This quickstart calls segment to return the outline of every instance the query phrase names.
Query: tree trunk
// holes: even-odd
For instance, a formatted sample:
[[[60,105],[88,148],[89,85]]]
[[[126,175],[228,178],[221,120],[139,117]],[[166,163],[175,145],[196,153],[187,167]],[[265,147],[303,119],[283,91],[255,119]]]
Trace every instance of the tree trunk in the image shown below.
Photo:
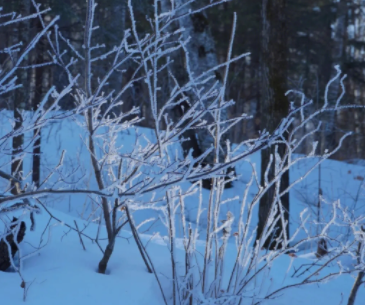
[[[364,278],[365,272],[359,272],[354,284],[354,285],[351,291],[348,301],[347,305],[354,305],[358,289],[359,289],[361,284],[363,283],[362,279]]]
[[[286,9],[286,0],[263,0],[262,14],[263,20],[262,61],[262,81],[261,120],[261,130],[265,129],[271,133],[273,132],[283,118],[288,114],[289,108],[289,102],[285,94],[286,90],[287,72],[287,31],[285,11]],[[262,232],[267,224],[267,220],[275,198],[275,186],[272,186],[263,196],[260,201],[259,210],[259,221],[257,235],[257,239],[261,238]],[[289,224],[283,229],[283,223],[279,220],[271,234],[264,244],[264,248],[271,249],[282,246],[274,241],[285,230],[288,237],[289,235]],[[269,163],[270,155],[274,155],[275,147],[271,147],[261,152],[261,185],[265,184],[265,171]],[[284,219],[288,222],[289,216],[289,194],[285,194],[280,199],[284,213]],[[280,192],[289,187],[289,172],[287,171],[282,175],[280,185]],[[275,160],[271,165],[268,177],[270,182],[274,177]],[[278,152],[282,158],[285,153],[286,149],[285,145],[279,145]]]
[[[113,252],[115,243],[114,239],[111,239],[108,244],[104,252],[104,254],[98,266],[98,272],[102,274],[105,274],[106,272],[107,265],[111,256]]]
[[[20,69],[17,73],[18,83],[22,83],[22,87],[16,90],[13,95],[13,108],[15,124],[14,130],[19,130],[22,126],[22,117],[19,111],[26,109],[29,99],[29,79],[28,70],[24,69]],[[18,159],[21,153],[24,140],[24,135],[22,134],[13,138],[12,147],[13,150],[12,155],[11,174],[16,178],[20,179],[22,175],[23,165],[22,160]],[[13,38],[13,42],[14,44],[22,42],[25,47],[29,40],[29,20],[19,23],[16,34]],[[14,6],[14,10],[23,16],[29,15],[30,11],[30,1],[23,1],[19,4]],[[13,183],[11,192],[16,195],[17,191]],[[27,59],[23,59],[23,65],[27,66]],[[15,55],[15,57],[19,55],[19,53]]]
[[[334,36],[332,50],[332,65],[338,65],[340,66],[343,61],[344,51],[344,41],[346,33],[346,25],[347,5],[347,1],[341,0],[337,4],[337,19],[334,28]],[[337,112],[331,111],[328,115],[327,121],[325,125],[324,138],[322,142],[325,147],[322,148],[332,151],[338,144],[336,137],[336,120]],[[341,90],[340,87],[340,78],[337,78],[331,85],[329,89],[328,96],[328,101],[330,106],[334,106],[339,95]],[[333,66],[330,69],[330,79],[334,78],[337,73]]]
[[[41,101],[50,85],[50,69],[45,66],[41,66],[35,69],[34,92],[32,103],[32,110],[35,111],[38,109],[38,105]],[[38,187],[40,182],[40,175],[41,153],[41,129],[34,129],[34,136],[36,139],[33,146],[32,179],[33,183]],[[45,48],[46,38],[42,37],[38,43],[35,54],[35,62],[38,66],[46,61],[46,52]],[[36,18],[36,27],[40,32],[42,28],[40,21]]]
[[[363,280],[365,276],[365,271],[360,271],[362,272],[359,272],[351,291],[348,301],[347,305],[354,305],[355,303],[356,296],[361,284],[365,282]],[[365,235],[364,236],[365,231],[365,227],[363,225],[361,228],[362,234],[361,234],[362,239],[363,240],[358,243],[357,254],[357,262],[360,266],[361,262],[361,255],[363,248],[363,243]]]
[[[187,14],[186,18],[179,18],[177,22],[177,27],[186,29],[182,34],[184,41],[190,37],[189,43],[186,46],[188,54],[190,69],[193,75],[197,77],[204,72],[218,65],[218,61],[216,53],[215,43],[211,34],[207,18],[204,12],[196,13],[192,15],[188,14],[189,10],[192,10],[192,6],[181,0],[175,0],[175,6],[178,7],[184,4],[184,9],[179,10],[179,15]],[[214,138],[205,127],[200,129],[189,130],[182,136],[189,140],[181,143],[185,157],[191,148],[193,150],[193,157],[197,157],[207,150],[214,146]],[[189,80],[186,70],[185,63],[185,55],[180,52],[171,53],[174,63],[170,65],[170,70],[181,86]],[[182,105],[176,106],[172,115],[175,121],[183,115],[182,106],[185,110],[189,108],[188,102]],[[215,79],[206,83],[206,89],[210,88],[216,81],[222,79],[218,70],[215,73]],[[162,10],[166,12],[172,8],[169,0],[164,0],[161,2]],[[204,164],[214,164],[214,153],[210,153],[204,160]],[[214,122],[213,114],[209,113],[202,118],[210,125]],[[221,137],[221,146],[225,150],[225,143],[228,137],[228,132]],[[203,180],[203,188],[211,188],[211,179]],[[227,120],[227,109],[221,110],[221,121]],[[193,93],[190,98],[193,103],[196,99]],[[219,91],[222,85],[221,81],[216,88]],[[208,107],[210,101],[205,101],[205,107]],[[220,157],[220,162],[226,157],[222,154]],[[226,188],[232,185],[227,183]]]

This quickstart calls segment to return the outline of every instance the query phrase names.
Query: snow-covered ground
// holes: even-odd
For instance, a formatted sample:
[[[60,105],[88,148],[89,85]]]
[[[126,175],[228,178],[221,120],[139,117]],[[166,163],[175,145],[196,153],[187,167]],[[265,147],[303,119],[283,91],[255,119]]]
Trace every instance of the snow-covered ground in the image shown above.
[[[116,248],[108,267],[108,274],[102,275],[97,273],[97,264],[101,257],[101,253],[97,246],[84,237],[86,252],[82,247],[77,233],[53,220],[50,231],[45,233],[43,240],[45,247],[33,254],[34,250],[31,245],[39,246],[39,240],[48,221],[48,216],[44,213],[37,216],[37,229],[33,232],[27,232],[25,240],[21,245],[21,255],[31,254],[23,262],[23,275],[29,286],[26,303],[33,305],[39,305],[52,304],[56,305],[77,304],[95,305],[104,304],[122,304],[131,305],[138,304],[155,305],[164,304],[157,284],[153,275],[148,273],[132,238],[124,239],[130,237],[129,232],[123,232],[122,237],[117,241]],[[351,276],[347,275],[342,276],[325,284],[307,286],[286,290],[283,295],[271,301],[266,304],[285,305],[293,304],[306,305],[340,304],[344,304],[354,280]],[[310,263],[312,258],[304,257],[292,258],[288,256],[279,259],[268,274],[269,279],[262,288],[269,290],[284,284],[289,284],[295,281],[291,277],[296,269],[301,265]],[[1,304],[8,305],[23,304],[23,290],[20,286],[21,281],[18,275],[10,270],[6,272],[0,272],[0,289],[2,297]],[[169,268],[169,253],[167,247],[160,242],[149,242],[147,248],[149,253],[153,258],[155,268],[159,270],[160,278],[165,288],[168,287],[171,272]],[[72,225],[76,219],[78,226],[82,227],[83,221],[58,211],[52,210],[55,216]],[[361,288],[357,300],[360,305],[365,296],[365,289]],[[91,224],[86,231],[90,234],[95,233],[96,225]],[[150,238],[147,234],[141,237],[146,244]],[[234,252],[233,245],[229,245],[228,256]],[[291,270],[287,273],[288,267],[292,262]],[[249,299],[247,304],[252,304]]]
[[[98,262],[101,258],[101,252],[96,244],[84,237],[86,252],[82,247],[77,233],[69,230],[65,224],[74,226],[75,220],[81,230],[86,225],[85,233],[95,237],[98,225],[90,221],[90,214],[97,209],[97,204],[87,196],[80,195],[52,196],[42,198],[54,215],[61,219],[63,223],[52,220],[49,228],[45,231],[50,217],[45,211],[36,216],[36,231],[27,231],[25,238],[21,245],[21,251],[23,276],[28,284],[26,303],[40,305],[49,304],[124,304],[163,304],[163,300],[154,275],[148,273],[133,239],[128,231],[123,231],[108,265],[108,275],[101,275],[96,272]],[[339,199],[342,205],[354,211],[358,215],[365,213],[364,177],[365,167],[361,165],[349,164],[326,159],[321,168],[321,177],[317,168],[290,191],[290,229],[292,233],[298,226],[300,212],[306,208],[315,217],[317,212],[319,176],[323,195],[329,203]],[[84,129],[72,119],[68,119],[48,125],[42,132],[42,176],[46,177],[50,169],[58,164],[63,149],[66,151],[63,174],[67,175],[66,170],[74,169],[76,174],[70,178],[70,183],[76,181],[85,188],[96,189],[96,184],[90,170],[91,166],[90,158],[84,144]],[[171,285],[170,254],[164,237],[167,231],[161,220],[163,216],[158,209],[136,209],[134,216],[137,224],[149,218],[155,218],[155,220],[141,227],[142,239],[154,264],[167,296],[171,295],[169,287]],[[343,275],[325,284],[296,287],[286,290],[275,299],[263,303],[276,305],[303,304],[346,304],[354,279],[349,275]],[[281,257],[263,274],[256,279],[263,282],[261,290],[272,291],[282,286],[297,283],[300,272],[294,272],[303,265],[307,265],[317,260],[312,253],[318,246],[308,244],[294,257],[287,255]],[[229,210],[235,215],[239,214],[240,204],[246,185],[251,177],[251,161],[260,171],[259,152],[248,159],[237,164],[236,171],[239,177],[232,188],[225,191],[224,198],[240,197],[222,206],[221,214],[225,215]],[[13,305],[23,303],[23,292],[18,274],[10,270],[6,272],[0,272],[0,304]],[[146,139],[139,137],[140,144],[154,138],[153,131],[143,128],[126,130],[117,140],[123,146],[122,151],[127,152],[135,145],[137,135],[143,135]],[[298,180],[317,160],[306,160],[295,165],[290,172],[291,181]],[[191,196],[187,202],[187,220],[194,224],[199,197]],[[233,236],[228,244],[226,267],[232,266],[236,252]],[[347,231],[339,228],[330,232],[333,237],[345,239]],[[322,206],[322,218],[326,219],[330,218],[331,204]],[[362,286],[359,291],[356,304],[361,304],[365,298],[365,290]],[[1,157],[0,167],[5,169],[10,157]],[[353,262],[349,257],[343,257],[340,263],[350,266]],[[249,191],[249,202],[255,194],[257,188],[254,184]],[[203,206],[208,201],[209,191],[203,190]],[[201,236],[202,241],[198,243],[198,250],[204,251],[204,236]],[[251,230],[257,223],[257,211],[254,211]],[[202,213],[200,224],[202,229],[205,225],[206,214]],[[170,148],[172,153],[182,154],[178,146]],[[30,167],[30,158],[25,159],[25,173]],[[7,116],[3,111],[0,117],[3,127]],[[178,247],[177,257],[183,258],[184,252]],[[105,247],[105,234],[102,230],[101,243]],[[253,304],[258,300],[247,299],[246,304]],[[325,272],[330,273],[335,266],[328,266]],[[183,183],[182,188],[187,189],[191,183]],[[6,181],[0,181],[0,190],[4,187]],[[39,247],[41,239],[43,247],[35,252],[35,247]],[[25,219],[28,229],[30,226],[28,219]],[[317,230],[314,225],[308,229]],[[303,280],[307,273],[300,275]],[[140,202],[145,199],[141,195]]]

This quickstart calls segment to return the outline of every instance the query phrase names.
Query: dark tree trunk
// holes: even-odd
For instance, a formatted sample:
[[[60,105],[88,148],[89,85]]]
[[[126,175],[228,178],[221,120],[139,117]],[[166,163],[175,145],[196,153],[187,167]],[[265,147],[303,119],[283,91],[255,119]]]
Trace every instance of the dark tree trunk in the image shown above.
[[[20,111],[27,108],[27,106],[29,99],[29,74],[27,69],[20,69],[17,73],[18,83],[22,83],[22,87],[16,90],[13,95],[13,107],[15,123],[14,130],[20,130],[22,126],[22,119]],[[23,133],[13,138],[12,147],[13,150],[12,155],[11,174],[18,179],[22,176],[23,165],[22,161],[19,157],[22,152],[24,140]],[[14,44],[22,42],[25,47],[29,40],[29,21],[24,21],[19,23],[17,30],[13,39]],[[23,16],[29,15],[30,9],[30,1],[24,1],[19,4],[15,5],[14,9]],[[13,183],[11,193],[16,194],[18,191]],[[23,59],[23,65],[27,66],[27,59]],[[16,56],[20,56],[18,52]]]
[[[331,41],[331,55],[326,61],[331,65],[327,68],[329,72],[326,81],[327,82],[336,76],[337,72],[334,68],[334,65],[339,65],[340,67],[344,60],[345,50],[345,40],[347,24],[346,26],[347,6],[347,1],[341,0],[337,4],[336,24],[329,23],[328,35]],[[322,140],[323,150],[327,149],[331,151],[337,147],[338,143],[336,128],[337,112],[333,111],[328,114],[326,118],[325,130],[323,134],[324,139]],[[332,84],[329,89],[328,96],[328,101],[330,106],[334,106],[341,91],[339,77]]]
[[[32,102],[32,110],[35,111],[38,109],[38,105],[43,98],[45,93],[49,86],[49,80],[46,79],[50,77],[50,75],[47,75],[49,68],[45,66],[41,66],[35,69],[35,75],[34,94]],[[36,139],[34,143],[33,150],[32,179],[34,184],[38,187],[40,182],[40,175],[41,153],[41,129],[34,129],[34,136]],[[35,63],[39,65],[46,62],[45,38],[41,38],[39,42],[36,49],[36,58]],[[42,26],[39,20],[36,20],[36,27],[38,32],[42,30]]]
[[[17,178],[18,179],[20,178],[23,167],[23,164],[21,159],[17,159],[21,153],[22,151],[23,140],[24,140],[23,134],[22,134],[13,138],[12,146],[13,148],[12,157],[11,172],[12,176]],[[20,114],[19,113],[17,106],[18,106],[14,98],[14,113],[15,125],[14,130],[17,130],[21,128],[22,124],[22,118]],[[13,194],[17,194],[18,192],[14,182],[12,182],[12,187],[11,191]]]
[[[354,305],[358,289],[359,289],[361,284],[363,283],[363,279],[365,275],[365,272],[359,272],[354,284],[354,285],[351,291],[348,301],[347,305]]]
[[[351,291],[348,301],[347,305],[354,305],[355,303],[355,301],[358,290],[363,282],[364,284],[365,273],[364,271],[360,271],[362,272],[359,272]],[[360,258],[363,247],[363,242],[359,242],[358,246],[357,253],[358,258],[357,259],[358,264],[361,264],[361,260]],[[361,227],[362,235],[362,240],[364,240],[365,227],[363,226]]]
[[[33,153],[33,163],[32,168],[33,166],[32,178],[34,185],[38,187],[40,182],[40,172],[41,152],[41,129],[36,129],[38,130],[34,130],[34,136],[39,138],[34,142]]]
[[[102,274],[105,274],[106,272],[107,265],[112,254],[113,253],[115,241],[114,240],[110,240],[104,252],[104,254],[98,266],[98,272]]]
[[[11,265],[11,261],[10,256],[14,258],[14,257],[18,250],[18,244],[24,239],[26,228],[25,222],[23,221],[22,220],[17,231],[17,233],[16,242],[15,242],[13,233],[8,232],[9,235],[6,236],[6,241],[3,239],[0,240],[0,271],[6,271]],[[13,223],[18,221],[18,219],[14,217],[12,221]],[[14,230],[17,225],[13,225],[9,227]],[[9,250],[8,243],[10,247],[10,253]]]
[[[285,94],[286,90],[287,72],[287,31],[285,11],[286,9],[286,0],[263,0],[262,14],[263,20],[262,61],[262,78],[261,121],[261,130],[265,129],[271,133],[273,132],[283,118],[288,114],[289,106],[289,102]],[[259,210],[259,221],[257,235],[257,239],[261,238],[262,233],[266,225],[268,217],[275,199],[275,184],[265,193],[260,201]],[[264,244],[264,248],[271,249],[282,246],[274,241],[285,230],[288,237],[289,235],[289,226],[283,227],[283,222],[279,220],[271,234]],[[265,179],[264,175],[270,159],[270,155],[274,155],[275,147],[271,147],[261,152],[261,185],[264,185]],[[284,217],[287,222],[289,218],[289,194],[284,194],[280,200],[284,211]],[[289,187],[289,172],[287,171],[282,175],[280,185],[280,192]],[[271,166],[268,177],[269,181],[274,178],[275,159]],[[278,152],[282,157],[285,153],[286,149],[285,145],[279,145]]]

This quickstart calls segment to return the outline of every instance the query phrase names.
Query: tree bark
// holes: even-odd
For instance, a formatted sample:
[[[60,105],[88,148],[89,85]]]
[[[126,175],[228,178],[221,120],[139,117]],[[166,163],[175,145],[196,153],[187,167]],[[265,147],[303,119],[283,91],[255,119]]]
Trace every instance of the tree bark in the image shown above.
[[[289,108],[289,103],[288,99],[285,95],[286,90],[287,72],[287,43],[286,6],[286,0],[263,0],[262,14],[263,22],[262,53],[262,82],[261,119],[261,130],[265,129],[271,133],[273,132],[283,118],[288,114]],[[264,229],[275,198],[275,185],[268,189],[260,201],[259,208],[259,219],[257,235],[257,239],[261,238]],[[285,230],[288,237],[289,235],[289,224],[284,229],[282,221],[279,220],[271,234],[264,244],[264,248],[273,249],[282,245],[276,243],[275,239]],[[274,155],[275,147],[271,147],[261,152],[261,185],[265,184],[265,171],[269,163],[270,155]],[[289,216],[289,194],[285,194],[280,199],[284,213],[284,219],[288,222]],[[282,175],[280,183],[280,192],[289,187],[289,172],[287,171]],[[270,168],[268,177],[269,181],[274,178],[275,160]],[[278,145],[278,153],[282,158],[285,153],[286,149],[285,145]]]
[[[361,287],[359,286],[363,283],[362,279],[363,280],[365,273],[365,272],[359,272],[354,284],[354,285],[351,291],[348,301],[347,305],[354,305],[358,289]]]
[[[214,40],[210,31],[209,24],[207,17],[204,12],[201,12],[190,15],[187,13],[194,8],[190,5],[181,0],[175,0],[175,6],[178,7],[184,4],[184,9],[179,10],[179,15],[188,14],[183,18],[179,18],[176,24],[177,28],[184,28],[183,37],[184,40],[190,38],[189,42],[186,46],[188,54],[190,69],[193,75],[197,77],[204,72],[218,65],[218,60]],[[193,157],[198,157],[207,150],[214,146],[214,138],[209,132],[207,128],[186,131],[182,137],[189,140],[182,143],[184,155],[187,156],[190,149],[193,149]],[[185,54],[181,51],[172,53],[171,56],[175,62],[170,65],[170,70],[181,86],[189,80],[186,70]],[[185,103],[174,108],[172,116],[175,121],[183,115],[182,105],[185,110],[189,109],[188,103]],[[217,80],[221,80],[221,76],[218,70],[215,73],[215,78],[206,83],[206,89],[212,87]],[[166,12],[171,9],[170,0],[164,0],[161,2],[162,10]],[[204,160],[204,164],[214,164],[214,153],[210,153]],[[213,114],[209,113],[202,118],[209,124],[213,124],[214,120]],[[225,150],[225,143],[228,138],[228,132],[221,137],[221,146]],[[207,179],[203,181],[203,188],[211,189],[211,179]],[[221,120],[224,121],[228,119],[227,109],[221,110]],[[192,103],[196,98],[192,93],[189,97]],[[222,85],[220,81],[216,89],[219,91]],[[210,101],[205,101],[204,107],[208,107]],[[223,153],[220,157],[221,162],[224,158]],[[225,187],[229,187],[232,185],[228,182]]]
[[[215,44],[209,28],[209,23],[206,16],[203,12],[201,12],[179,19],[179,27],[186,29],[183,33],[184,39],[190,38],[187,48],[191,72],[196,76],[198,76],[204,72],[218,65],[218,61],[216,53]],[[206,128],[202,128],[195,131],[196,136],[201,152],[204,152],[214,146],[214,140]],[[214,155],[212,152],[205,160],[207,164],[214,164]],[[213,122],[213,114],[207,114],[204,118],[208,124]],[[227,111],[222,109],[221,114],[222,121],[227,119]],[[179,13],[186,13],[193,8],[189,5],[185,5],[185,9]],[[213,85],[216,80],[212,80],[205,85],[207,89]],[[175,1],[177,6],[184,4],[184,1],[179,0]],[[227,134],[221,141],[222,146],[224,147],[224,143],[227,137]],[[219,71],[216,71],[216,79],[220,79]],[[216,89],[220,91],[222,84],[220,83]],[[205,103],[205,107],[208,107],[209,101]]]
[[[360,271],[357,276],[354,284],[351,291],[348,301],[347,305],[354,305],[355,303],[356,296],[359,288],[360,288],[360,285],[364,283],[365,273],[365,271]],[[362,235],[362,242],[361,240],[358,244],[357,255],[357,260],[358,264],[361,264],[361,260],[360,258],[363,246],[363,243],[365,235],[364,236],[365,231],[365,227],[363,226],[361,227]]]
[[[110,240],[108,240],[108,244],[104,252],[104,254],[98,266],[98,272],[102,274],[105,274],[106,272],[107,265],[111,256],[113,252],[115,243],[114,239]]]
[[[87,10],[84,34],[85,73],[84,78],[84,89],[86,94],[86,98],[90,98],[92,95],[91,80],[92,71],[91,70],[91,30],[93,26],[91,17],[94,9],[94,0],[87,0]],[[103,257],[99,263],[99,273],[105,273],[108,261],[113,253],[116,233],[115,232],[115,223],[113,227],[108,201],[106,197],[101,197],[101,206],[107,232],[108,244],[104,252]],[[94,114],[92,108],[88,108],[85,114],[89,136],[89,140],[88,147],[90,154],[91,161],[95,177],[99,190],[104,190],[105,188],[101,169],[98,162],[93,135],[95,131],[93,124]]]
[[[337,18],[334,27],[333,35],[331,30],[330,34],[334,36],[332,43],[332,51],[330,72],[330,77],[327,81],[334,78],[337,73],[333,66],[337,65],[341,66],[344,58],[344,43],[346,32],[347,0],[340,0],[337,4]],[[331,152],[337,146],[338,142],[336,138],[336,126],[337,112],[331,111],[328,115],[325,126],[325,130],[323,134],[324,140],[323,138],[322,144],[324,145],[323,150],[327,149]],[[331,85],[329,89],[328,96],[328,101],[331,107],[335,104],[341,89],[340,88],[340,78],[337,78]]]
[[[19,130],[22,126],[22,117],[19,111],[26,109],[29,99],[29,74],[27,69],[20,69],[17,73],[18,83],[22,83],[22,88],[18,88],[13,95],[13,109],[15,124],[14,130]],[[23,163],[19,156],[22,152],[24,140],[24,135],[22,134],[13,138],[12,145],[12,155],[11,174],[18,179],[21,179],[23,168]],[[22,42],[25,47],[29,39],[29,20],[18,23],[17,31],[13,40],[14,44]],[[15,11],[23,16],[29,15],[30,11],[30,1],[21,1],[21,3],[15,5],[14,10]],[[13,182],[11,193],[17,194],[17,191]],[[24,58],[23,65],[27,66],[27,59]]]
[[[35,69],[34,92],[32,103],[32,110],[35,111],[38,109],[38,104],[40,103],[50,84],[50,75],[50,69],[45,66],[41,66]],[[40,182],[40,176],[41,154],[41,129],[34,129],[34,136],[36,139],[33,146],[32,176],[32,180],[34,184],[38,187]],[[45,42],[46,38],[42,37],[37,46],[35,54],[35,62],[38,66],[46,61],[46,57]],[[36,27],[39,32],[42,28],[41,22],[36,18]]]

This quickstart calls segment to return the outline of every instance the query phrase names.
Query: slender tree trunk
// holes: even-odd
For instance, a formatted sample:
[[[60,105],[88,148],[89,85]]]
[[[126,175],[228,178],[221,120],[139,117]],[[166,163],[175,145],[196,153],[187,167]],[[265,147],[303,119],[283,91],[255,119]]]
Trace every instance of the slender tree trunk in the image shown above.
[[[360,286],[363,282],[363,277],[364,279],[365,272],[359,272],[359,273],[356,279],[353,287],[350,294],[347,305],[354,305],[355,303],[356,296],[359,288],[360,288]]]
[[[362,272],[359,272],[351,291],[348,301],[347,305],[354,305],[355,303],[356,296],[359,288],[360,288],[360,285],[364,283],[365,273],[365,271],[360,271]],[[361,251],[363,246],[363,242],[359,242],[357,251],[358,259],[358,264],[360,264],[361,263],[360,259]],[[363,233],[364,234],[365,232],[365,230],[363,226],[361,229]],[[364,241],[364,235],[362,237]]]
[[[22,84],[23,86],[15,91],[13,95],[13,106],[15,125],[14,129],[17,130],[21,129],[22,125],[22,119],[20,111],[26,109],[29,99],[29,79],[28,70],[22,69],[17,71],[18,83]],[[12,147],[13,148],[11,170],[12,175],[17,178],[21,178],[22,173],[23,169],[23,164],[21,159],[18,159],[22,152],[22,148],[24,141],[24,135],[22,134],[13,138]],[[17,28],[17,32],[14,37],[13,42],[15,44],[21,42],[26,45],[29,40],[29,20],[27,21],[20,22]],[[21,1],[20,5],[15,5],[14,10],[21,14],[23,16],[29,15],[30,11],[30,1]],[[17,191],[15,185],[12,185],[12,193],[16,195]],[[23,65],[27,65],[27,59],[24,58]]]
[[[41,101],[45,93],[49,86],[49,81],[50,75],[50,69],[45,66],[41,66],[35,69],[34,92],[32,103],[32,110],[35,111],[38,109],[38,105]],[[41,153],[41,129],[34,129],[34,136],[36,139],[34,143],[33,150],[32,179],[34,184],[38,187],[40,182],[40,175]],[[45,42],[46,38],[42,38],[39,42],[36,49],[35,56],[35,63],[39,65],[46,62],[46,57]],[[39,32],[42,28],[40,21],[36,18],[36,27]]]
[[[95,1],[91,0],[87,0],[87,10],[84,34],[85,65],[84,88],[87,98],[92,97],[91,78],[92,73],[91,68],[91,30],[93,26],[91,17],[93,13]],[[106,272],[107,264],[114,250],[115,238],[116,235],[114,223],[111,218],[108,201],[106,197],[101,197],[101,206],[107,232],[108,244],[104,252],[103,257],[99,263],[99,268],[98,272],[103,274]],[[89,140],[88,147],[90,154],[91,161],[95,177],[99,190],[104,190],[105,188],[102,174],[100,166],[98,162],[93,135],[94,134],[93,115],[93,109],[89,108],[85,114],[89,136]]]
[[[255,113],[253,113],[254,117],[253,128],[252,132],[248,138],[251,138],[257,136],[259,132],[261,123],[261,92],[260,88],[261,76],[261,70],[259,69],[260,65],[260,59],[262,56],[262,42],[260,42],[260,38],[256,40],[251,42],[252,46],[252,51],[250,68],[250,76],[252,81],[250,94],[253,98],[253,102],[255,105]],[[259,13],[257,18],[260,19]],[[258,20],[257,22],[259,25],[260,23]],[[261,32],[262,30],[260,26]],[[262,22],[261,23],[263,26]]]
[[[337,73],[333,66],[337,65],[341,66],[344,58],[344,43],[346,32],[347,0],[340,0],[337,4],[337,19],[334,25],[334,29],[333,34],[331,63],[330,71],[331,71],[329,80],[335,77]],[[337,112],[334,111],[329,113],[326,119],[325,130],[323,134],[324,138],[322,142],[325,147],[322,148],[331,151],[336,147],[338,143],[336,135],[336,126]],[[328,96],[328,101],[332,107],[335,103],[341,90],[340,85],[340,78],[337,78],[331,85],[329,89]],[[332,30],[331,32],[331,38],[332,36]]]
[[[22,151],[22,147],[24,139],[23,133],[13,138],[12,145],[13,148],[12,157],[11,172],[12,176],[18,178],[16,179],[21,179],[21,175],[23,168],[23,164],[21,159],[17,159],[21,153]],[[16,97],[20,95],[14,95],[16,96],[14,100],[14,115],[15,125],[14,129],[17,130],[21,128],[22,124],[22,118],[20,114],[19,115],[20,108],[17,107],[19,106],[16,101]],[[11,192],[14,194],[17,194],[17,191],[15,187],[15,184],[12,183],[12,188]]]
[[[106,272],[107,265],[114,250],[114,246],[115,242],[114,240],[110,240],[109,239],[108,244],[104,252],[104,254],[98,266],[98,272],[102,274],[105,274]]]
[[[289,102],[285,94],[286,90],[287,72],[287,32],[286,17],[285,13],[286,9],[286,0],[263,0],[262,14],[263,20],[262,62],[262,86],[261,113],[261,130],[265,129],[271,133],[273,132],[283,118],[288,114],[289,106]],[[261,238],[262,233],[267,223],[268,216],[275,198],[275,186],[272,186],[263,196],[260,201],[259,210],[259,221],[257,235],[257,239]],[[282,246],[276,244],[275,239],[285,230],[288,237],[289,235],[289,226],[283,227],[282,221],[278,221],[271,235],[264,243],[264,247],[271,249]],[[265,184],[265,171],[269,163],[270,155],[274,155],[275,147],[271,147],[261,152],[261,185]],[[281,197],[281,203],[284,210],[284,217],[287,222],[289,218],[289,194],[286,194]],[[287,171],[282,175],[280,185],[280,192],[289,187],[289,172]],[[274,178],[275,160],[270,168],[268,177],[269,181]],[[286,149],[285,145],[279,145],[278,152],[282,158],[285,153]]]

